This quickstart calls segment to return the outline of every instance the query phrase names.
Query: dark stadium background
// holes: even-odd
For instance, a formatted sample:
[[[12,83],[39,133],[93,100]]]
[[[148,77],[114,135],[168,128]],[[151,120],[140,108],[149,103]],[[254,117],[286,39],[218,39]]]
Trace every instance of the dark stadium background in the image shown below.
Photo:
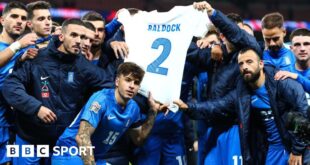
[[[260,26],[259,20],[264,16],[264,14],[276,11],[282,13],[287,22],[287,27],[288,33],[295,28],[305,27],[310,29],[310,0],[210,0],[209,3],[215,8],[220,10],[225,13],[234,12],[239,14],[254,28],[256,37],[260,40],[263,39],[259,30]],[[98,11],[105,17],[107,21],[111,20],[118,9],[123,8],[129,8],[133,7],[148,11],[152,10],[167,11],[177,5],[189,5],[193,3],[193,0],[50,0],[50,2],[58,16],[53,16],[53,20],[60,23],[67,17],[78,16],[77,14],[83,14],[83,11],[92,10]],[[11,0],[2,0],[0,3],[0,10],[2,10],[6,2]],[[36,0],[20,0],[26,4],[27,3],[35,1]],[[62,9],[60,11],[56,9]]]

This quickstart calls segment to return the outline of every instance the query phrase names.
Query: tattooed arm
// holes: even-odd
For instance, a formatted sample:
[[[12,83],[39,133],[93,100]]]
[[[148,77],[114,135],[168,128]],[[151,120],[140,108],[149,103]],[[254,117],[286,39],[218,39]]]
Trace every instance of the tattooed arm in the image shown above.
[[[148,114],[148,117],[146,121],[141,126],[137,128],[133,128],[129,130],[129,134],[131,138],[135,145],[140,146],[141,146],[146,138],[150,132],[153,126],[157,112],[152,111],[150,110]]]
[[[149,92],[148,103],[150,107],[150,111],[149,109],[147,120],[141,126],[137,128],[133,128],[129,130],[129,134],[134,143],[139,146],[143,144],[144,140],[146,139],[150,132],[154,124],[155,119],[158,111],[165,110],[167,109],[167,105],[161,105],[154,100],[151,94]]]
[[[79,147],[82,146],[86,146],[90,147],[92,146],[91,139],[90,139],[92,134],[94,133],[95,129],[95,128],[91,126],[89,122],[82,120],[80,124],[80,125],[77,136],[76,135],[76,140]],[[84,164],[85,165],[95,165],[95,160],[94,156],[93,151],[92,149],[87,149],[85,153],[82,152],[82,156],[81,154]]]

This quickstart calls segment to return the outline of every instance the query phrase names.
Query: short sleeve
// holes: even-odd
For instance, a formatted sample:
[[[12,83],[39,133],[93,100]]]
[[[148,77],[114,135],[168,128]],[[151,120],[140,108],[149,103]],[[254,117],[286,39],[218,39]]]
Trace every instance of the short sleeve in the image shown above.
[[[106,97],[102,97],[100,96],[100,92],[96,92],[98,93],[93,94],[88,101],[85,106],[84,109],[83,113],[81,117],[81,120],[84,120],[88,122],[95,128],[97,127],[99,123],[101,118],[104,114],[106,110],[106,106],[104,103],[104,101]]]
[[[134,105],[135,109],[135,113],[133,122],[131,126],[129,127],[132,128],[137,128],[141,126],[144,122],[145,121],[145,117],[143,117],[141,111],[140,113],[140,109],[139,106],[135,103]]]

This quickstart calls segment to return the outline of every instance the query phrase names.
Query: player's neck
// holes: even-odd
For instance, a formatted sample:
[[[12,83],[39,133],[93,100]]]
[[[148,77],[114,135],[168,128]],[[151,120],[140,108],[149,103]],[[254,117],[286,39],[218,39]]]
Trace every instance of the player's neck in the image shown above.
[[[94,46],[94,44],[91,48],[91,51],[94,56],[94,58],[99,58],[101,55],[102,51],[100,46]]]
[[[14,42],[16,39],[12,37],[12,36],[7,33],[5,29],[3,29],[3,31],[0,35],[0,41],[3,42],[10,44]]]
[[[310,65],[310,60],[306,61],[297,61],[295,65],[295,68],[299,71],[303,71],[308,69]]]
[[[121,95],[117,89],[115,89],[115,98],[117,103],[123,108],[125,108],[126,104],[127,104],[128,100],[121,96]]]

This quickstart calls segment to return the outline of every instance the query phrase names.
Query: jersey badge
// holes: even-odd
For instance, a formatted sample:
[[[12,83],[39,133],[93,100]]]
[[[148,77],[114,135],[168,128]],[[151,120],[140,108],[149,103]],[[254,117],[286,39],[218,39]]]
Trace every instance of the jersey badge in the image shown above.
[[[90,109],[90,110],[96,113],[98,113],[99,109],[100,111],[101,105],[96,101],[95,101],[91,104]]]

